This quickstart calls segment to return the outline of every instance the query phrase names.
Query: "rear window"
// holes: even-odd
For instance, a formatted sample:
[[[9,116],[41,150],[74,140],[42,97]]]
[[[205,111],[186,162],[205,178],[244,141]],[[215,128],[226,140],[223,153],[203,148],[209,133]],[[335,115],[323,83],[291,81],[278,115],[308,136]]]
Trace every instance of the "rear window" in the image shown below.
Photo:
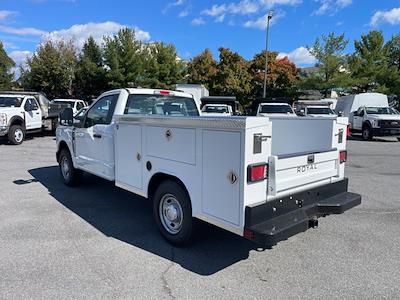
[[[328,115],[333,114],[331,115],[335,114],[332,109],[328,108],[307,108],[307,113],[310,114],[324,114]]]
[[[202,110],[203,112],[212,113],[229,113],[228,107],[224,106],[205,106]]]
[[[140,95],[136,94],[128,96],[127,106],[126,106],[124,114],[145,115],[175,116],[199,116],[197,108],[193,99],[184,97],[180,97],[169,95]]]
[[[75,103],[74,101],[59,101],[55,100],[51,102],[55,104],[64,105],[70,107],[74,107]]]
[[[287,114],[292,114],[293,112],[290,106],[288,105],[262,105],[260,111],[260,113],[267,113],[274,114],[272,113]]]
[[[395,110],[389,107],[366,107],[366,110],[367,114],[379,114],[390,115],[394,115],[398,114]]]

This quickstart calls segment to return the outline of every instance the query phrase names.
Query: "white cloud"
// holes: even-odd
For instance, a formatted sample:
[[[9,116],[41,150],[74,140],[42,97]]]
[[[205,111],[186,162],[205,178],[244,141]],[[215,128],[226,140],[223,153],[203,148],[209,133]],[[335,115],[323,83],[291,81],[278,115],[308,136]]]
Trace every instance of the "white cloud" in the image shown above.
[[[260,17],[255,20],[251,20],[247,21],[243,24],[244,27],[249,28],[253,28],[262,30],[266,29],[267,25],[267,14],[264,15]],[[285,16],[285,13],[282,11],[277,11],[279,12],[275,12],[270,22],[270,26],[273,26],[277,21]]]
[[[282,5],[290,6],[294,6],[302,3],[302,0],[240,0],[242,1],[222,4],[216,4],[207,9],[204,10],[200,13],[203,15],[209,16],[214,18],[216,22],[221,22],[221,19],[226,18],[221,15],[250,15],[259,13],[276,6],[284,6]],[[248,27],[252,27],[259,28],[260,26],[252,24],[258,21],[249,21],[247,28]]]
[[[186,0],[177,0],[173,1],[167,4],[165,8],[162,11],[163,14],[166,14],[170,8],[177,7],[181,6],[185,4]]]
[[[184,10],[180,12],[178,16],[181,18],[185,17],[189,15],[189,10]]]
[[[280,52],[277,58],[281,58],[288,57],[290,61],[294,62],[297,65],[312,65],[316,63],[317,61],[315,57],[311,55],[311,53],[304,47],[299,47],[288,53]]]
[[[319,16],[327,14],[333,15],[335,14],[341,9],[345,8],[349,6],[353,3],[353,0],[313,0],[318,3],[319,3],[320,7],[311,14]]]
[[[20,66],[25,67],[26,67],[27,58],[31,57],[33,54],[32,52],[28,51],[22,51],[16,50],[9,53],[8,54],[9,57],[14,61],[16,66],[10,71],[14,73],[14,78],[17,79],[20,77]]]
[[[200,17],[196,18],[191,21],[191,25],[197,26],[202,25],[206,24],[205,23],[204,19]]]
[[[18,35],[26,35],[41,36],[45,34],[46,32],[39,29],[29,27],[21,28],[17,28],[8,26],[0,25],[0,32]]]
[[[17,14],[16,13],[15,11],[1,10],[0,11],[0,20],[4,20],[10,16],[13,15]]]
[[[225,14],[223,14],[215,18],[215,22],[218,23],[219,23],[223,22],[225,18]]]
[[[94,38],[97,43],[101,44],[104,36],[108,36],[112,35],[116,33],[121,29],[129,26],[120,24],[115,22],[108,21],[103,23],[96,23],[78,24],[74,25],[67,29],[60,30],[51,32],[44,35],[44,38],[56,41],[61,39],[66,40],[71,40],[74,42],[78,49],[81,49],[84,43],[90,36]],[[137,40],[146,41],[150,40],[150,34],[136,27],[132,27],[134,28]]]
[[[390,10],[386,11],[377,11],[372,17],[370,23],[371,26],[376,26],[382,23],[388,23],[392,25],[400,24],[400,7],[398,8],[394,8]]]

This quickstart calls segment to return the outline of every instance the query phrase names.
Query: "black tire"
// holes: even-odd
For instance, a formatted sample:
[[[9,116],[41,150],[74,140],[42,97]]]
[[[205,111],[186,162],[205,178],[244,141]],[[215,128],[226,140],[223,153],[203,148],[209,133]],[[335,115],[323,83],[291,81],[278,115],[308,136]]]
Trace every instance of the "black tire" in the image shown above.
[[[82,173],[82,171],[78,169],[74,168],[72,160],[70,153],[67,149],[62,149],[59,156],[59,167],[61,176],[63,179],[64,184],[68,186],[75,186],[79,183]]]
[[[367,140],[369,141],[373,139],[373,136],[371,128],[369,125],[364,125],[362,131],[362,138],[367,141]]]
[[[22,144],[25,139],[25,132],[22,126],[18,125],[12,125],[9,130],[8,135],[8,141],[12,144],[14,145],[18,145]]]
[[[191,202],[187,193],[181,185],[172,180],[166,180],[159,185],[153,197],[153,214],[158,227],[161,233],[166,240],[173,245],[180,246],[188,244],[191,240],[193,228],[193,223]],[[172,212],[169,216],[169,211],[167,207],[172,207]],[[174,210],[176,210],[177,215],[175,219],[170,215],[174,216]],[[176,223],[180,223],[177,226],[171,226]],[[169,221],[168,216],[171,217],[172,221]],[[183,216],[180,219],[179,216]]]

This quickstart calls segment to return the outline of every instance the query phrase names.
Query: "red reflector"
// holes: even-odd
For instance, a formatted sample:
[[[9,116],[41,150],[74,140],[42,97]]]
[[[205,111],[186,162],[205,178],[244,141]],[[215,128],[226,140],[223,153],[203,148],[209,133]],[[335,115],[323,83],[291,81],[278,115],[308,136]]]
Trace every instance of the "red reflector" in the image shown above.
[[[251,230],[247,229],[245,229],[243,235],[245,238],[250,239],[250,240],[254,238],[254,234]]]
[[[347,127],[347,137],[350,137],[351,135],[350,131],[351,127],[351,125],[350,123]]]
[[[260,164],[256,165],[250,165],[248,168],[248,181],[250,182],[254,182],[261,181],[267,178],[268,165],[266,164]]]
[[[165,90],[161,90],[159,93],[162,95],[169,95],[170,93],[170,92]]]
[[[347,151],[340,151],[339,157],[340,163],[343,163],[347,161]]]

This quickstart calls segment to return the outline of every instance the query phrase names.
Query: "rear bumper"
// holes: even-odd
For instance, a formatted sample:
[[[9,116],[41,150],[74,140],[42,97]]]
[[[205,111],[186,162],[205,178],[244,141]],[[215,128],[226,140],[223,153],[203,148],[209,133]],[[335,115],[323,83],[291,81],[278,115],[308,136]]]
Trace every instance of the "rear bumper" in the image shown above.
[[[372,130],[373,136],[392,136],[396,137],[399,136],[400,138],[400,128],[373,128]]]
[[[316,188],[259,205],[246,207],[245,216],[245,225],[244,236],[249,239],[267,248],[271,247],[280,241],[285,240],[298,233],[305,231],[310,228],[318,226],[318,222],[317,218],[323,216],[331,214],[340,214],[360,204],[361,204],[361,196],[358,194],[347,192],[348,184],[348,178],[341,181]]]

